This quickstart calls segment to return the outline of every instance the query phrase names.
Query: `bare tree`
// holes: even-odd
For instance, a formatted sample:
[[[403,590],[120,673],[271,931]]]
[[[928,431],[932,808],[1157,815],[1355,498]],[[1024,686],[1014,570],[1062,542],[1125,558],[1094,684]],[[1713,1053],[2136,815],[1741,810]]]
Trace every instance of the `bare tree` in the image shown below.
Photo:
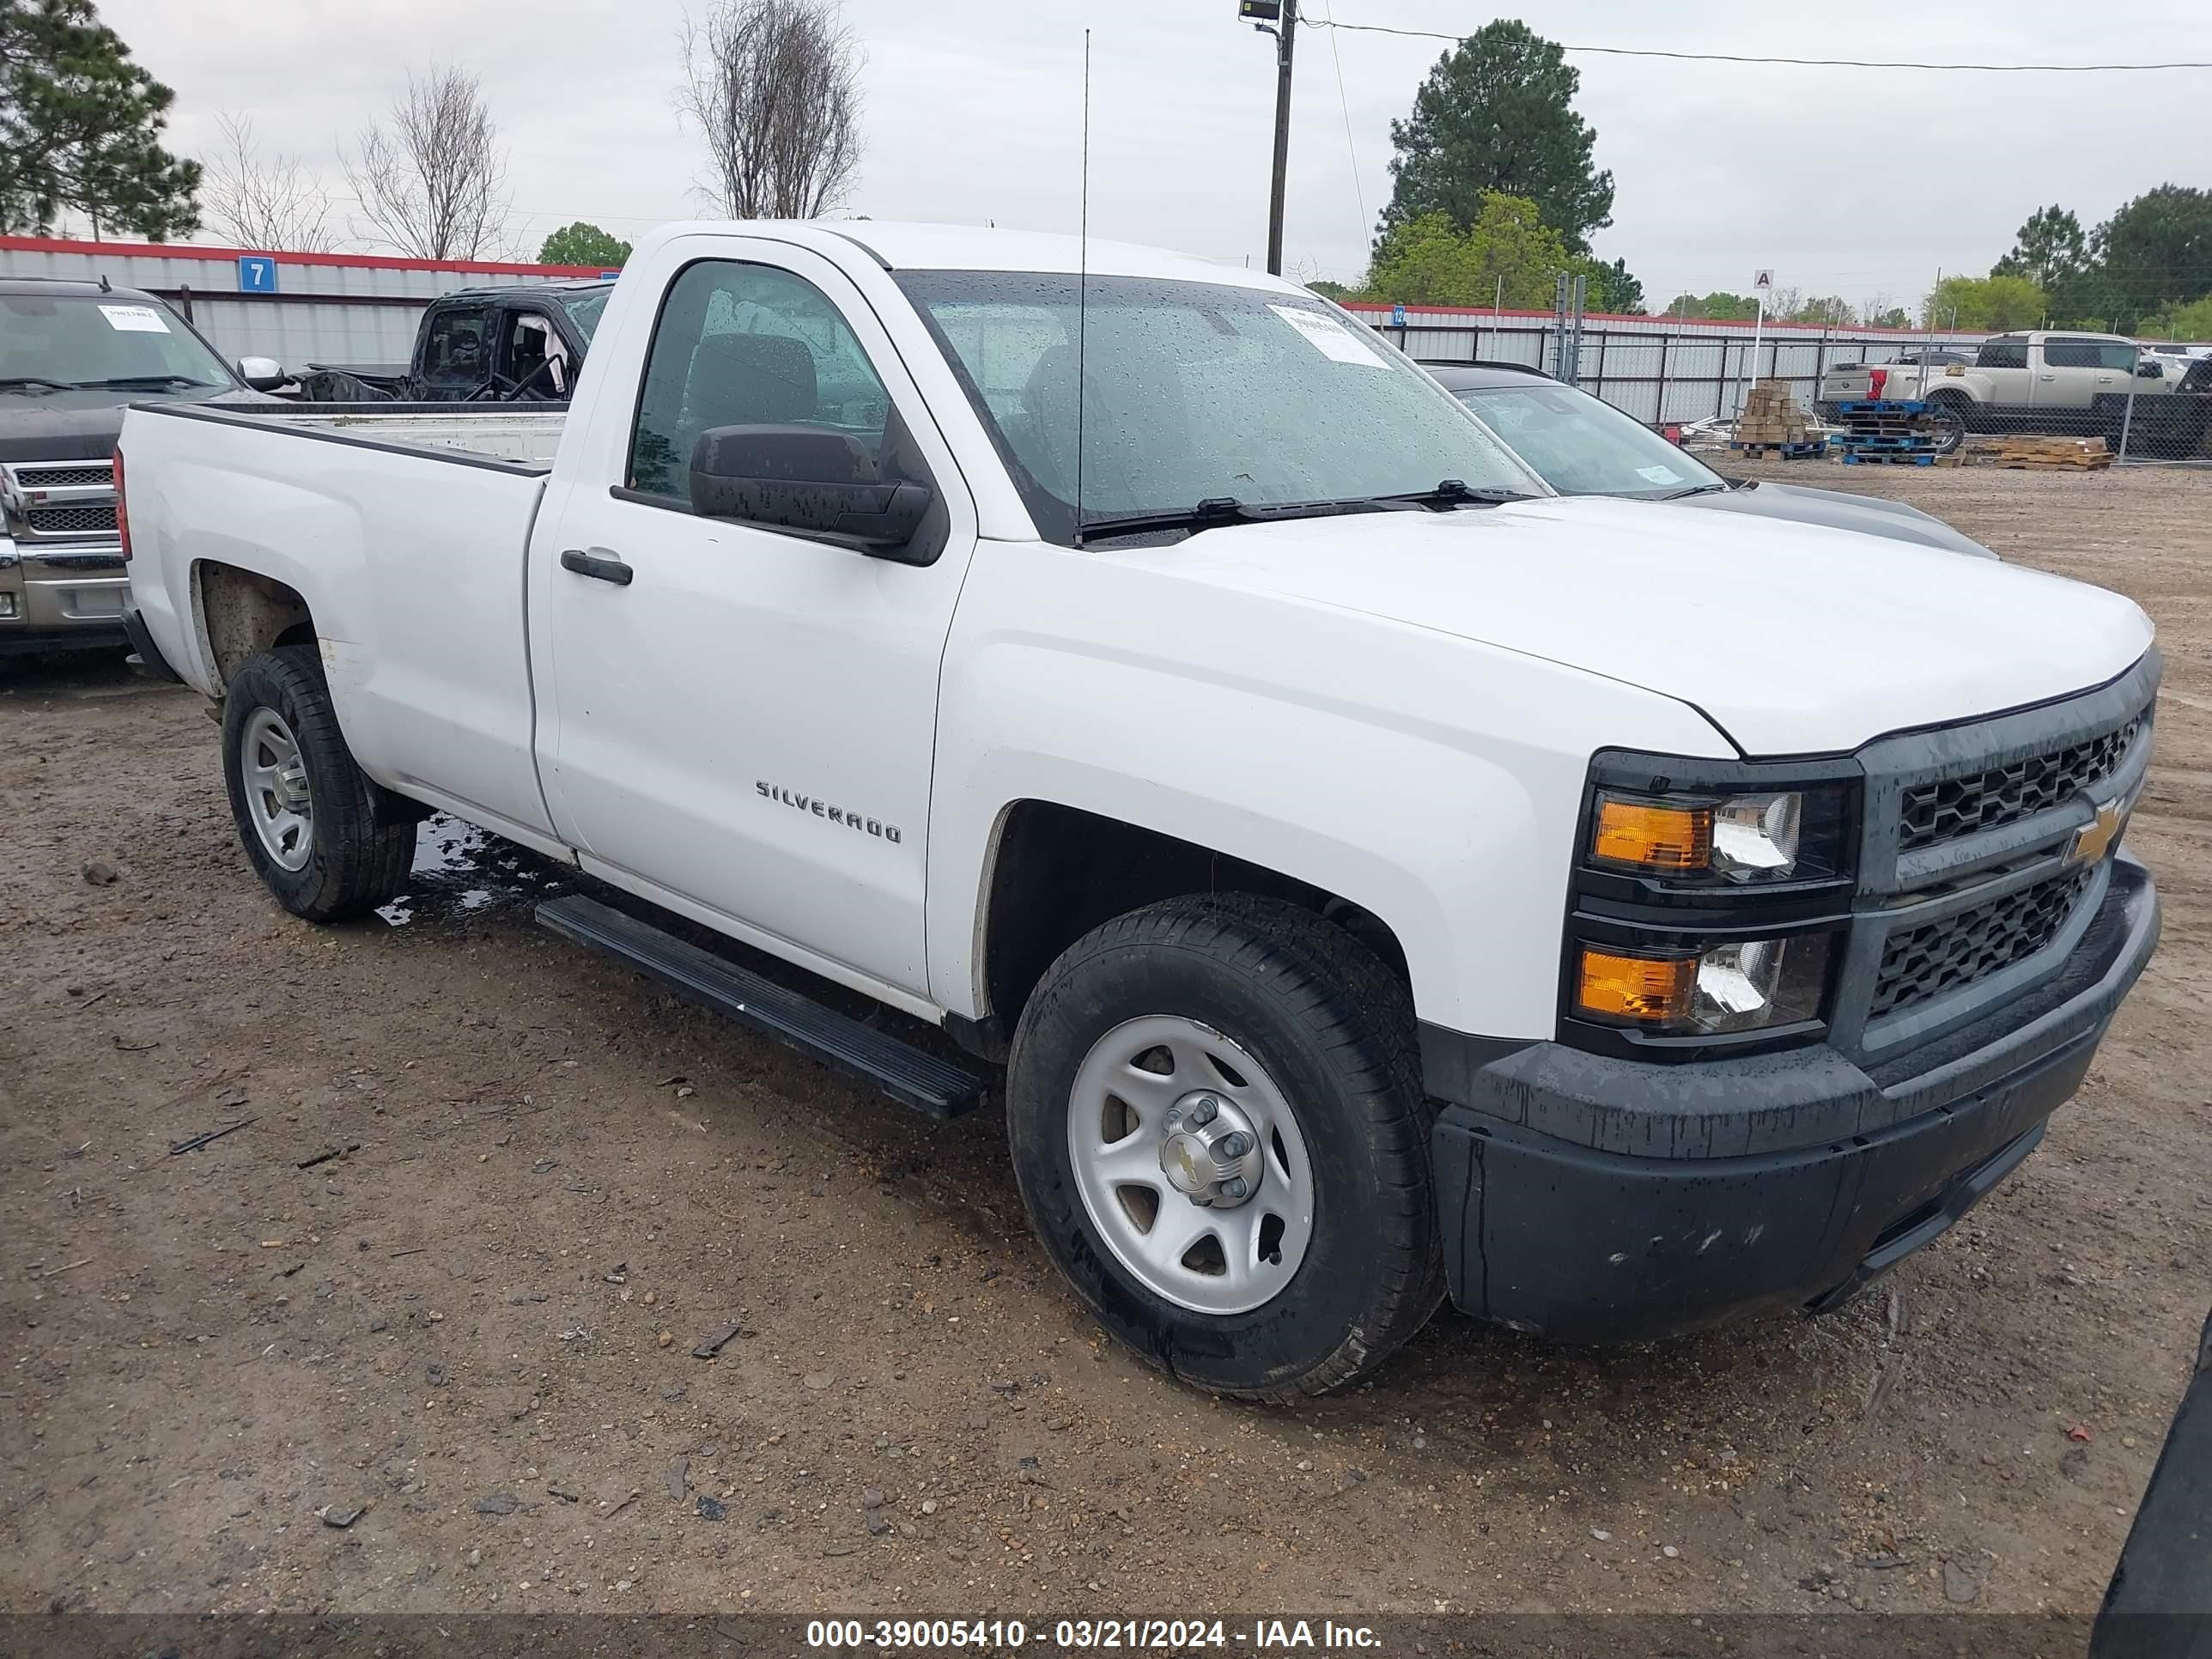
[[[711,0],[702,21],[687,21],[683,38],[686,77],[678,94],[679,106],[702,130],[714,167],[709,192],[722,212],[733,218],[803,218],[817,216],[839,204],[851,184],[860,158],[859,50],[832,0]]]
[[[332,246],[330,228],[331,203],[318,183],[302,169],[298,156],[280,153],[263,160],[250,117],[225,113],[217,117],[222,139],[217,154],[206,163],[202,194],[203,216],[209,228],[238,246],[275,251],[326,251]]]
[[[507,252],[512,199],[506,186],[506,155],[476,76],[457,67],[434,69],[425,79],[410,78],[406,94],[394,103],[387,126],[371,124],[360,136],[357,158],[341,158],[362,221],[355,234],[410,257],[436,259],[478,258]]]

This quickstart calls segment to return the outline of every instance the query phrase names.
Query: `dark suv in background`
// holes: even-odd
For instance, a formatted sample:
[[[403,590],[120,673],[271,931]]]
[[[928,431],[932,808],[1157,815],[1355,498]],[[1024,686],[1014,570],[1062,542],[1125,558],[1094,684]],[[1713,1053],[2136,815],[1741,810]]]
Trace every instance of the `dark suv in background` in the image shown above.
[[[155,295],[93,280],[0,277],[0,656],[88,647],[119,647],[125,641],[122,618],[127,581],[118,540],[111,459],[128,404],[148,401],[270,402],[254,385],[276,385],[282,377],[276,363],[254,357],[230,365],[184,319]]]

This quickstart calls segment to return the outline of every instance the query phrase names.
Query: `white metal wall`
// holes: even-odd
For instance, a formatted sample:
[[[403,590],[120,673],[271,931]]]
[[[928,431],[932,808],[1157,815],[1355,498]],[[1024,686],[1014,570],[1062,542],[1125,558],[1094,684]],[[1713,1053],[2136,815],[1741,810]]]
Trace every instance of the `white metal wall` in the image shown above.
[[[403,363],[409,358],[421,313],[431,300],[458,289],[525,284],[591,274],[552,268],[488,270],[476,267],[319,262],[309,257],[282,257],[276,295],[240,293],[237,257],[228,249],[211,257],[150,250],[147,245],[23,245],[38,240],[0,238],[0,275],[106,279],[113,285],[155,291],[180,306],[187,291],[193,322],[227,356],[268,356],[296,370],[311,362],[356,365]]]
[[[1809,404],[1819,373],[1843,363],[1892,362],[1906,352],[1948,348],[1972,353],[1986,335],[1977,332],[1835,329],[1772,323],[1756,331],[1751,325],[1661,317],[1630,318],[1592,317],[1583,324],[1578,367],[1579,385],[1646,423],[1659,424],[1734,414],[1750,380],[1771,376],[1791,381],[1801,402]],[[1553,370],[1550,318],[1540,313],[1409,309],[1405,330],[1395,326],[1391,307],[1357,305],[1349,308],[1416,358],[1443,362],[1501,361]]]

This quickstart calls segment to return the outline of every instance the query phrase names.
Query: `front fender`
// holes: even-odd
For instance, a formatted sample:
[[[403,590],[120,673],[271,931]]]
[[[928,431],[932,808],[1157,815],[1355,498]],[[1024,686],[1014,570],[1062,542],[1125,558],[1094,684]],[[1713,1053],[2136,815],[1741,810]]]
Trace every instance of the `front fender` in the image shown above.
[[[927,940],[932,998],[953,1012],[980,1018],[988,1009],[980,939],[996,830],[1014,802],[1048,800],[1190,842],[1338,894],[1382,918],[1405,951],[1419,1017],[1454,1030],[1502,1037],[1549,1037],[1556,1020],[1556,971],[1572,836],[1591,751],[1612,744],[1721,757],[1735,752],[1698,713],[1673,700],[1563,665],[1412,626],[1046,546],[984,543],[963,594],[942,679],[930,850]]]

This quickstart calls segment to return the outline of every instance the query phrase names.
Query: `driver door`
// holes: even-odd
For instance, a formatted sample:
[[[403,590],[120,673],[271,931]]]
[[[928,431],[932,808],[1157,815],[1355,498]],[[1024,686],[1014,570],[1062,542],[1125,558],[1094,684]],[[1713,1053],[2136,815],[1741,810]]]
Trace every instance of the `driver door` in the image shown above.
[[[787,245],[718,236],[667,244],[653,272],[631,275],[664,289],[637,393],[623,392],[619,419],[595,403],[593,429],[611,441],[581,447],[575,476],[556,479],[533,544],[531,611],[541,663],[540,764],[560,832],[615,879],[854,985],[920,1006],[927,994],[923,899],[939,661],[975,538],[975,511],[950,452],[871,306],[830,261]],[[901,564],[763,525],[696,516],[688,500],[688,460],[701,432],[743,423],[817,426],[849,435],[879,454],[889,434],[945,507],[951,529],[943,551],[927,566]],[[626,566],[629,578],[592,578],[560,557],[568,550]]]
[[[567,349],[553,318],[536,307],[514,307],[502,310],[498,351],[495,359],[493,386],[499,398],[527,401],[565,401],[569,394],[571,375]]]
[[[489,305],[465,302],[434,307],[424,326],[417,376],[422,398],[428,401],[464,401],[472,398],[485,386],[489,373],[494,312]]]

